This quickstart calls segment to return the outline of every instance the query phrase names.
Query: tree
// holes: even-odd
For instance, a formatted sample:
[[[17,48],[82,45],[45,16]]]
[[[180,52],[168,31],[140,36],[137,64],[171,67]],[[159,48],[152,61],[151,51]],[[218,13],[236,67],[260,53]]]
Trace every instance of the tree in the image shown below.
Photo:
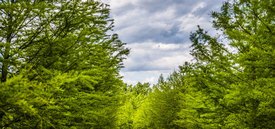
[[[92,0],[63,1],[59,0],[55,1],[42,1],[38,0],[26,1],[9,0],[0,2],[0,26],[1,30],[0,35],[1,44],[0,46],[1,88],[0,115],[1,121],[0,126],[6,128],[115,128],[116,112],[119,105],[120,97],[120,93],[124,85],[118,72],[123,65],[122,62],[129,51],[118,38],[118,35],[109,33],[113,27],[113,20],[109,18],[109,10],[108,6],[100,2]]]
[[[273,6],[275,2],[269,1],[251,1],[235,0],[237,1],[227,2],[221,7],[221,12],[213,12],[214,24],[215,28],[223,32],[222,37],[228,42],[231,49],[235,49],[237,52],[231,52],[223,46],[220,38],[210,36],[200,28],[196,32],[191,34],[191,41],[193,42],[191,54],[195,57],[195,62],[189,65],[181,67],[184,78],[182,81],[187,83],[183,87],[187,87],[186,92],[182,94],[184,99],[182,109],[179,114],[181,118],[178,122],[181,127],[192,128],[274,128],[274,104],[272,100],[274,99],[274,68],[274,45],[273,30],[274,10]]]
[[[76,69],[80,70],[92,68],[93,65],[112,68],[120,67],[120,62],[128,52],[128,50],[123,48],[124,44],[119,41],[117,35],[107,35],[107,31],[111,30],[113,26],[113,21],[108,18],[109,14],[109,11],[106,5],[92,0],[86,1],[37,1],[20,1],[12,0],[10,1],[1,1],[1,16],[0,20],[1,24],[1,32],[0,37],[1,41],[1,77],[2,83],[6,81],[8,77],[19,72],[23,68],[29,67],[32,69],[36,69],[40,66],[49,69],[59,70],[65,72]]]
[[[182,109],[179,113],[180,118],[177,123],[182,127],[189,128],[215,128],[224,126],[223,120],[227,112],[227,110],[221,102],[227,92],[228,87],[235,81],[239,81],[236,76],[232,76],[235,70],[232,66],[232,55],[224,46],[224,45],[218,42],[218,38],[212,37],[199,27],[197,31],[191,34],[190,38],[193,43],[192,46],[191,55],[193,55],[195,62],[191,63],[187,63],[180,67],[180,72],[183,77],[182,83],[185,91],[181,93],[182,98],[184,98],[182,101]]]
[[[148,100],[148,98],[151,92],[151,88],[149,83],[140,83],[140,82],[133,86],[128,84],[124,91],[122,104],[119,108],[119,109],[117,113],[118,116],[117,125],[118,128],[125,129],[137,128],[137,123],[140,121],[139,116],[140,116],[140,112],[143,112],[144,111],[143,107],[147,104]]]
[[[136,114],[134,124],[134,128],[140,129],[139,128],[145,129],[150,128],[167,129],[165,128],[173,129],[180,128],[175,123],[178,118],[177,112],[178,113],[180,109],[180,99],[179,93],[181,90],[181,85],[177,85],[179,75],[176,72],[170,76],[166,82],[162,75],[161,75],[157,84],[153,86],[152,92],[148,95],[146,99],[142,104]]]
[[[235,64],[239,66],[240,70],[237,75],[244,80],[237,82],[229,88],[232,89],[229,94],[225,96],[227,102],[226,103],[230,108],[236,110],[231,112],[227,119],[229,127],[260,128],[274,128],[274,109],[272,100],[274,99],[274,76],[274,56],[274,22],[274,9],[275,1],[262,1],[258,0],[252,1],[245,1],[241,0],[230,3],[228,2],[224,4],[220,13],[213,13],[214,21],[214,26],[218,29],[222,30],[226,36],[231,46],[237,49],[239,51],[235,55],[236,58],[234,60]]]

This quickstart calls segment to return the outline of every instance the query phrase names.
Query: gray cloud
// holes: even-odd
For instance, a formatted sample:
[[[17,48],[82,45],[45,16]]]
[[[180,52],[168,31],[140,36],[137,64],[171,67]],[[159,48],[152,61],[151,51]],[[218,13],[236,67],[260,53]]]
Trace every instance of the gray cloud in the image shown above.
[[[156,0],[133,0],[129,1],[115,0],[110,0],[109,3],[111,6],[112,11],[112,15],[116,21],[116,25],[115,29],[118,34],[120,34],[122,40],[128,43],[139,42],[143,42],[149,40],[156,42],[162,42],[167,43],[171,42],[178,43],[182,43],[188,41],[189,37],[190,31],[196,29],[196,26],[199,24],[206,28],[210,28],[212,26],[208,23],[212,20],[209,19],[210,11],[213,10],[217,10],[219,6],[222,1],[220,0]],[[183,21],[191,20],[192,23],[187,24]],[[188,29],[184,28],[184,26],[188,26]],[[197,21],[195,20],[200,19]]]
[[[132,83],[148,81],[153,83],[157,81],[158,76],[162,73],[166,75],[174,70],[186,61],[193,59],[189,54],[189,47],[191,44],[189,40],[190,31],[195,31],[198,25],[210,31],[210,33],[215,33],[215,29],[211,29],[211,20],[210,15],[212,10],[218,10],[224,0],[102,0],[111,5],[111,17],[113,17],[115,21],[115,33],[118,33],[122,41],[128,43],[127,47],[131,48],[131,54],[125,62],[125,69],[122,70],[121,74],[123,75],[126,82]]]

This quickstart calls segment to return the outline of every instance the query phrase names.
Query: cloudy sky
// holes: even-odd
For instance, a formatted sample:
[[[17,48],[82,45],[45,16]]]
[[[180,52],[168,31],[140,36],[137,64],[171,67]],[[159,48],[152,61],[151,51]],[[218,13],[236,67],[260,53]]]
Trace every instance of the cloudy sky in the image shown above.
[[[152,84],[156,83],[160,74],[167,75],[177,69],[177,67],[187,61],[191,60],[192,58],[189,54],[189,47],[191,43],[189,39],[190,32],[195,31],[198,25],[212,33],[216,33],[212,28],[210,15],[213,10],[218,11],[224,0],[102,0],[106,3],[110,5],[111,11],[111,16],[115,21],[115,25],[114,32],[119,34],[120,38],[123,42],[127,43],[127,47],[131,49],[131,52],[128,58],[124,63],[126,67],[120,72],[124,77],[124,81],[130,84],[134,84],[138,82],[149,82]]]

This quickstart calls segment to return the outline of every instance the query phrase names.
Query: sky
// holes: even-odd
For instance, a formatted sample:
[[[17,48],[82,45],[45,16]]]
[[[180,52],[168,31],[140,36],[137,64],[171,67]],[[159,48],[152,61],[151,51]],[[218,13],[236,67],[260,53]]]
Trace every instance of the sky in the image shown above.
[[[174,71],[178,69],[178,66],[184,64],[184,62],[192,60],[192,58],[189,53],[191,43],[188,36],[197,29],[197,25],[199,25],[210,33],[217,33],[212,27],[211,20],[211,11],[219,11],[220,8],[224,0],[103,0],[103,2],[110,5],[111,13],[110,15],[115,21],[114,33],[117,33],[122,41],[128,44],[125,46],[131,49],[130,54],[124,62],[125,67],[121,71],[121,75],[124,76],[123,80],[129,84],[135,84],[138,82],[148,82],[152,84],[155,84],[161,74],[166,77]]]

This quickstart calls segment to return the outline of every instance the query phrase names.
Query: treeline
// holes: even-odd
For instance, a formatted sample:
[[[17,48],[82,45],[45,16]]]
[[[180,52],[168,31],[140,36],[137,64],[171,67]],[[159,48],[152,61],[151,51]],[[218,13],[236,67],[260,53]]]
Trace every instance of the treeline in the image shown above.
[[[126,100],[124,104],[120,109],[119,120],[119,128],[149,129],[214,129],[218,128],[233,129],[275,129],[275,26],[275,1],[245,0],[224,3],[220,12],[212,12],[214,28],[223,33],[216,36],[211,36],[199,26],[197,31],[191,33],[190,38],[192,44],[190,53],[193,57],[193,61],[187,62],[179,67],[179,70],[170,75],[167,79],[160,77],[158,83],[151,88],[148,83],[143,84],[139,83],[133,87],[128,87],[126,91]]]
[[[0,65],[1,69],[0,100],[0,127],[4,129],[28,129],[33,128],[48,129],[84,129],[88,128],[97,129],[163,129],[234,128],[275,128],[275,34],[275,1],[245,0],[224,3],[220,12],[213,12],[213,25],[221,34],[213,37],[199,27],[197,31],[193,32],[190,37],[192,44],[190,53],[194,58],[192,62],[187,62],[166,79],[161,76],[157,84],[153,86],[147,83],[128,86],[122,81],[118,71],[123,67],[122,61],[128,55],[129,51],[116,35],[111,32],[113,25],[113,20],[109,18],[109,6],[98,1],[88,0],[64,1],[60,0],[54,1],[28,0],[24,1],[10,0],[1,0],[0,5]]]

